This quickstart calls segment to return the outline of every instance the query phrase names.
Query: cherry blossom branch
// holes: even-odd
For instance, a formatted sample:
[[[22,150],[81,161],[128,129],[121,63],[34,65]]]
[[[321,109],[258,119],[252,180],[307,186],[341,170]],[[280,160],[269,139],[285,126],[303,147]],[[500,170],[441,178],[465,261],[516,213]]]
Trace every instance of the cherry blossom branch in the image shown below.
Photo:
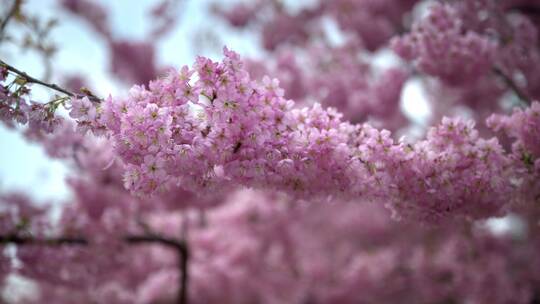
[[[189,278],[188,273],[189,249],[185,240],[178,240],[157,235],[151,234],[145,235],[129,235],[122,238],[125,243],[132,244],[141,244],[148,243],[159,244],[174,249],[178,253],[179,265],[179,289],[177,299],[178,304],[188,304],[188,282]],[[73,245],[74,246],[86,246],[90,244],[88,240],[82,237],[73,237],[43,238],[43,239],[28,237],[24,237],[12,234],[4,236],[0,235],[0,244],[30,245],[51,246]]]
[[[90,92],[85,92],[86,95],[76,94],[66,89],[61,87],[56,84],[50,83],[45,82],[29,75],[25,72],[18,69],[8,64],[0,59],[0,67],[4,67],[9,71],[24,79],[28,83],[32,83],[41,85],[62,93],[70,97],[78,97],[76,98],[88,97],[91,101],[96,102],[101,102],[101,99],[99,97],[95,96]]]

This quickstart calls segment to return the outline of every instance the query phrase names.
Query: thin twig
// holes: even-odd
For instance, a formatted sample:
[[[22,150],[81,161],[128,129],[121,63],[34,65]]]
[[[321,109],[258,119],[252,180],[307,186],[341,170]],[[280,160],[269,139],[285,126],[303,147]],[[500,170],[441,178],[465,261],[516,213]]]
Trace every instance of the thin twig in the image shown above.
[[[529,105],[531,104],[531,101],[528,95],[524,92],[521,89],[515,82],[500,69],[496,67],[494,68],[493,69],[494,73],[499,76],[512,91],[516,94],[518,98],[524,102]]]
[[[6,16],[2,21],[0,25],[0,41],[3,40],[4,36],[5,29],[10,20],[15,14],[19,7],[21,3],[21,0],[14,0],[13,3]]]
[[[139,244],[150,243],[159,244],[176,250],[178,255],[179,277],[179,289],[177,299],[178,304],[188,304],[188,284],[189,278],[188,273],[189,249],[186,241],[182,240],[178,240],[157,235],[151,234],[146,235],[129,235],[122,238],[125,243],[132,244]],[[65,245],[78,246],[85,246],[91,244],[88,240],[82,237],[39,238],[25,237],[14,235],[10,235],[4,236],[0,235],[0,245],[4,244],[27,245],[54,246],[61,246]]]
[[[76,94],[55,84],[45,82],[29,75],[27,73],[20,70],[8,64],[2,60],[0,60],[0,67],[5,67],[9,71],[25,79],[28,83],[32,83],[41,85],[62,93],[68,96],[80,98],[84,97],[88,97],[92,101],[97,102],[101,102],[101,99],[93,95],[84,95]]]

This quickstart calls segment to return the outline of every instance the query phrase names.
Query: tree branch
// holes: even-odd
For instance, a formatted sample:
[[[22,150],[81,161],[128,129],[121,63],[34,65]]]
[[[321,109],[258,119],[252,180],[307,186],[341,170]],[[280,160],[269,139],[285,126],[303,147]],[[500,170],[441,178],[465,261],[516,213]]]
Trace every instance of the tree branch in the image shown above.
[[[528,95],[524,92],[519,87],[515,82],[500,69],[494,66],[493,70],[495,74],[501,78],[504,82],[517,96],[520,99],[524,102],[529,105],[531,104],[531,101]]]
[[[19,8],[20,4],[21,4],[21,0],[14,0],[12,5],[9,10],[6,16],[2,21],[0,25],[0,41],[3,41],[5,29],[10,20],[15,14]]]
[[[189,278],[188,273],[189,249],[185,240],[178,240],[157,235],[151,234],[146,235],[129,235],[122,238],[125,243],[132,244],[157,244],[165,246],[175,250],[178,255],[179,277],[179,289],[177,297],[177,304],[188,304],[188,282]],[[82,237],[71,237],[47,238],[39,239],[41,238],[24,237],[16,235],[8,235],[4,236],[0,235],[0,245],[5,244],[14,244],[20,246],[27,245],[50,246],[61,246],[65,245],[72,246],[85,246],[90,245],[90,242],[86,239]]]
[[[40,80],[27,74],[27,73],[20,70],[8,64],[0,59],[0,67],[4,67],[9,71],[25,79],[28,83],[32,83],[41,85],[62,93],[68,96],[80,98],[84,97],[88,97],[91,101],[96,102],[101,102],[102,100],[90,93],[86,95],[76,94],[55,84],[48,83]]]
[[[188,246],[186,242],[181,242],[185,245],[181,248],[183,249],[178,248],[179,270],[179,287],[177,299],[179,304],[188,304],[188,295],[189,269],[189,265],[190,251]]]
[[[511,10],[513,10],[529,15],[540,16],[540,8],[539,6],[529,5],[524,5],[520,6],[516,6],[509,9]]]

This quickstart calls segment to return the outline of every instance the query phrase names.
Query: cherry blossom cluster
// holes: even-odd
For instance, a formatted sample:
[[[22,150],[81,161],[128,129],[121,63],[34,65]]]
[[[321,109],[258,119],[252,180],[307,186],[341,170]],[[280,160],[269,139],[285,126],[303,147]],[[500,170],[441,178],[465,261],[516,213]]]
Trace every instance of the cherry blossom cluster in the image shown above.
[[[325,110],[317,104],[304,108],[294,108],[294,102],[285,99],[277,81],[265,77],[262,82],[251,81],[237,54],[225,49],[225,58],[220,64],[199,56],[193,70],[183,66],[180,72],[171,71],[168,76],[150,83],[149,88],[135,86],[126,98],[109,98],[101,108],[86,110],[94,104],[83,100],[73,102],[84,104],[72,107],[72,117],[84,113],[101,112],[92,123],[108,127],[115,144],[115,151],[126,165],[124,177],[125,186],[136,194],[157,194],[179,188],[203,194],[229,190],[239,186],[282,190],[300,198],[319,198],[340,197],[385,203],[394,212],[396,217],[417,218],[428,221],[438,221],[444,218],[483,218],[502,213],[512,194],[511,178],[514,173],[509,168],[509,158],[497,140],[480,138],[471,121],[444,118],[440,125],[432,129],[425,140],[412,144],[394,141],[389,131],[376,129],[368,124],[354,125],[341,121],[341,114],[330,108]]]
[[[488,120],[488,125],[496,131],[503,132],[512,139],[512,153],[510,156],[515,171],[517,171],[516,187],[520,188],[521,200],[523,202],[537,202],[540,198],[540,102],[534,101],[531,106],[525,109],[515,109],[512,115],[507,116],[501,115],[493,115]]]
[[[492,62],[496,51],[496,43],[491,39],[472,31],[467,31],[455,8],[448,4],[437,4],[430,7],[429,16],[415,23],[410,33],[394,41],[394,50],[406,60],[415,60],[415,66],[422,72],[439,77],[450,83],[468,82],[476,79],[490,71]],[[455,67],[458,61],[463,68]]]
[[[93,102],[87,97],[79,98],[75,97],[71,99],[69,116],[77,121],[77,128],[84,133],[91,130],[94,134],[98,134],[103,133],[99,131],[104,131],[102,126],[98,122],[101,117],[101,109],[102,107],[100,103]]]
[[[376,126],[382,126],[390,130],[397,130],[405,126],[408,121],[400,109],[401,94],[405,83],[409,75],[404,69],[393,67],[379,71],[365,59],[357,56],[356,50],[361,47],[359,41],[351,40],[342,46],[334,47],[328,45],[306,46],[306,50],[295,52],[288,51],[278,52],[276,64],[270,64],[266,61],[249,61],[246,68],[254,78],[270,75],[280,79],[280,84],[285,92],[285,97],[294,99],[296,103],[306,106],[311,105],[315,101],[326,107],[334,107],[344,115],[344,119],[354,123],[367,121]]]
[[[352,33],[361,40],[367,50],[374,51],[382,47],[398,32],[403,31],[404,25],[404,16],[410,12],[410,11],[419,0],[403,0],[399,1],[393,0],[371,1],[340,0],[336,1],[321,1],[321,6],[323,11],[334,17],[341,29],[347,33]]]
[[[504,207],[511,201],[513,190],[511,180],[515,172],[509,168],[510,162],[509,158],[496,138],[488,139],[480,138],[472,121],[465,121],[459,118],[455,119],[443,118],[442,123],[438,126],[431,128],[426,139],[411,145],[403,145],[400,152],[404,153],[392,172],[393,182],[398,191],[394,198],[393,209],[399,214],[410,214],[414,217],[419,217],[431,221],[438,222],[453,218],[451,214],[465,216],[472,218],[483,218],[502,214]]]
[[[179,73],[173,72],[168,77],[151,83],[148,90],[138,86],[132,89],[128,98],[108,102],[103,110],[104,123],[113,133],[118,153],[127,164],[126,184],[132,191],[151,193],[171,180],[187,188],[200,187],[205,188],[227,184],[231,179],[244,185],[277,187],[297,192],[312,192],[327,193],[336,187],[345,188],[347,182],[343,173],[337,173],[336,169],[347,169],[349,142],[357,128],[340,120],[340,114],[332,110],[325,110],[316,105],[311,108],[292,110],[293,102],[283,98],[283,91],[276,80],[264,78],[262,84],[251,81],[236,53],[225,50],[225,59],[221,64],[199,57],[192,71],[185,67]],[[191,74],[196,71],[198,78],[193,84],[189,83]]]
[[[247,59],[247,69],[255,80],[267,75],[278,78],[287,98],[294,99],[297,105],[307,106],[319,101],[323,107],[333,107],[342,113],[344,119],[354,123],[368,122],[377,127],[400,132],[408,125],[409,121],[401,110],[402,91],[411,74],[397,65],[381,68],[374,63],[376,55],[370,54],[367,50],[374,51],[383,49],[394,32],[402,30],[406,17],[417,1],[319,1],[293,8],[289,7],[286,2],[282,5],[272,1],[239,2],[231,8],[214,7],[215,11],[236,27],[249,28],[256,24],[263,29],[263,44],[267,46],[268,36],[282,37],[276,40],[283,47],[273,44],[270,55],[257,60]],[[277,16],[288,16],[299,22],[294,25],[288,24]],[[337,25],[337,33],[329,33],[329,26]]]
[[[479,80],[492,77],[494,73],[503,76],[506,81],[510,80],[515,82],[518,90],[523,90],[522,95],[537,97],[538,72],[530,66],[540,61],[540,51],[538,47],[538,33],[535,26],[524,12],[505,6],[504,1],[482,0],[480,1],[453,1],[445,3],[436,3],[429,7],[427,15],[414,23],[410,32],[401,37],[394,38],[392,42],[393,49],[406,60],[412,62],[419,71],[436,77],[453,86],[469,86]],[[519,80],[517,74],[524,80]]]
[[[0,120],[6,127],[13,128],[18,124],[29,124],[29,129],[33,132],[51,132],[62,122],[63,118],[53,114],[56,109],[64,99],[55,99],[45,104],[33,101],[29,98],[30,89],[27,82],[24,78],[16,77],[15,78],[10,75],[6,67],[0,66]]]
[[[384,46],[389,39],[397,32],[402,31],[404,24],[404,17],[419,0],[400,0],[365,1],[345,0],[331,1],[323,0],[317,1],[313,4],[307,5],[298,11],[293,11],[287,8],[287,5],[272,1],[262,1],[258,0],[251,3],[238,2],[233,8],[225,9],[216,6],[215,12],[222,16],[232,25],[238,27],[245,27],[253,23],[259,23],[262,28],[261,33],[263,46],[269,50],[275,50],[279,45],[296,44],[302,45],[310,40],[310,36],[319,36],[322,31],[321,19],[330,18],[334,20],[343,32],[353,35],[358,38],[367,50],[374,51]]]
[[[500,115],[493,115],[488,121],[488,125],[496,131],[501,131],[505,133],[515,140],[512,149],[518,159],[522,160],[525,165],[533,165],[540,157],[540,147],[538,144],[540,141],[540,102],[534,101],[529,108],[523,109],[515,108],[513,114],[508,116]]]
[[[266,303],[282,302],[303,303],[310,301],[321,303],[390,303],[397,300],[415,303],[435,303],[454,300],[458,301],[506,303],[513,301],[517,303],[528,303],[534,298],[537,285],[534,281],[538,276],[530,271],[539,265],[534,251],[538,243],[535,237],[528,239],[529,243],[518,241],[509,236],[495,237],[484,228],[465,228],[471,234],[463,234],[459,228],[450,226],[433,229],[391,220],[380,206],[345,202],[300,204],[272,194],[249,191],[232,195],[229,202],[208,214],[207,227],[196,232],[191,240],[194,247],[193,268],[193,294],[196,303],[251,303],[255,301]],[[224,233],[235,239],[234,243],[223,237]]]

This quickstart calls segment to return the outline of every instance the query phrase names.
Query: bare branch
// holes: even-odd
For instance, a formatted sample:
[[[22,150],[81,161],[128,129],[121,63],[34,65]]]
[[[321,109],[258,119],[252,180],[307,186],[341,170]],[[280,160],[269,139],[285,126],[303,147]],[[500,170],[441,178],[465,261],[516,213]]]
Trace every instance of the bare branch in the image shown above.
[[[521,6],[516,6],[511,8],[510,10],[514,10],[522,13],[527,15],[540,16],[540,8],[539,6],[529,5],[523,5]]]
[[[500,69],[496,67],[494,68],[493,69],[494,73],[501,78],[508,87],[516,94],[518,98],[524,102],[529,105],[531,104],[531,100],[527,94],[521,90],[521,88],[508,76]]]
[[[21,0],[14,0],[12,5],[9,10],[6,16],[2,21],[0,24],[0,41],[3,41],[5,29],[10,20],[15,14],[19,8],[21,4]]]
[[[27,73],[20,70],[8,64],[2,60],[0,60],[0,67],[5,67],[9,71],[25,79],[28,83],[32,83],[41,85],[62,93],[68,96],[80,98],[84,97],[88,97],[91,101],[96,102],[100,102],[103,100],[91,94],[83,95],[74,93],[55,84],[45,82],[29,75]]]
[[[188,304],[188,282],[189,278],[188,273],[189,249],[187,243],[183,240],[178,240],[157,235],[151,234],[146,235],[129,235],[122,238],[125,243],[132,244],[158,244],[176,250],[178,255],[179,277],[179,289],[177,299],[178,304]],[[26,237],[15,235],[8,235],[4,236],[0,235],[0,246],[3,244],[14,244],[20,246],[27,245],[50,246],[62,246],[66,245],[71,246],[86,246],[90,244],[88,240],[83,237],[70,237],[48,238],[38,238]]]

